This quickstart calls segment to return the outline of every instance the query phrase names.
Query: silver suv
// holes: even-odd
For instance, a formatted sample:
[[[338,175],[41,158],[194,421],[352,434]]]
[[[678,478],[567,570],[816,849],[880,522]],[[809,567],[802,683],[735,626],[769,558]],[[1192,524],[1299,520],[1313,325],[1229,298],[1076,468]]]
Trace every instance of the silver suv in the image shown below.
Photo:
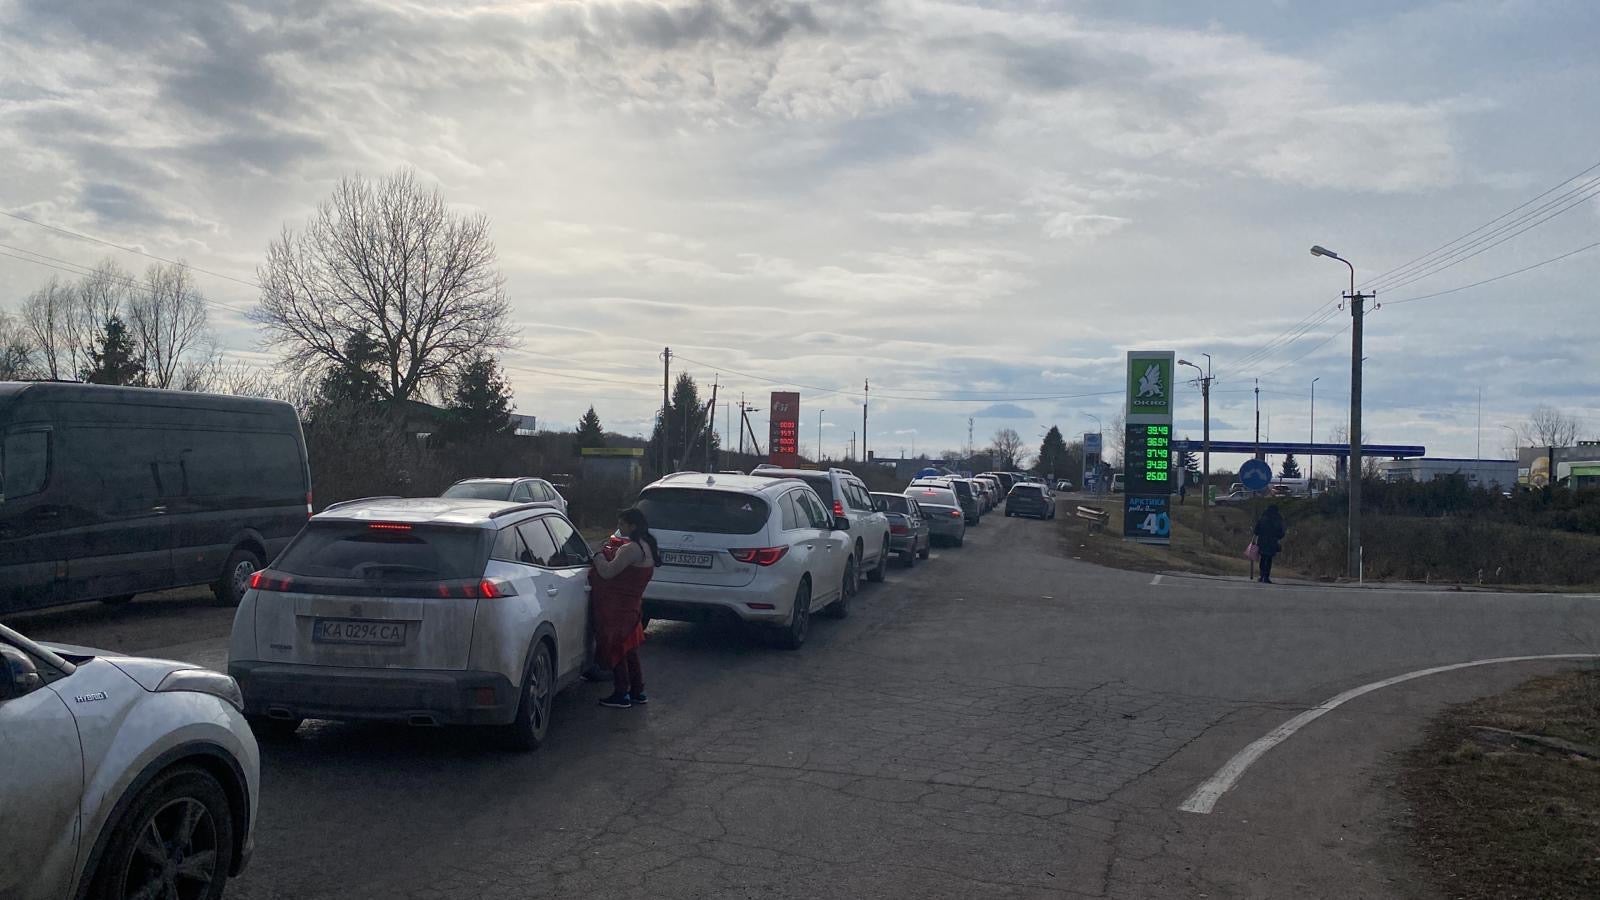
[[[270,567],[253,575],[232,627],[228,669],[243,691],[245,714],[261,735],[292,733],[304,718],[388,720],[419,725],[478,724],[499,726],[512,746],[532,750],[545,740],[554,696],[578,677],[587,663],[589,549],[566,517],[545,505],[448,498],[375,498],[335,505],[315,516]]]
[[[750,476],[764,478],[790,478],[802,481],[814,489],[833,516],[846,518],[849,522],[851,549],[849,564],[873,582],[884,581],[891,553],[889,523],[886,515],[876,509],[867,487],[854,473],[842,468],[819,470],[757,468]]]

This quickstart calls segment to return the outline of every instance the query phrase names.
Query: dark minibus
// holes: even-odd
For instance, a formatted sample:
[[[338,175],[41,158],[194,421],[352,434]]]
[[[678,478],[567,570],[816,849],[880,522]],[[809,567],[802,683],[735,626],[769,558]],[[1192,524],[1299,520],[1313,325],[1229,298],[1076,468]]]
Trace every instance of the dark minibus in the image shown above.
[[[55,382],[0,382],[0,614],[88,600],[122,604],[138,593],[209,583],[219,603],[237,605],[253,572],[272,560],[310,516],[311,494],[307,454],[298,416],[290,404],[271,400],[152,389]]]

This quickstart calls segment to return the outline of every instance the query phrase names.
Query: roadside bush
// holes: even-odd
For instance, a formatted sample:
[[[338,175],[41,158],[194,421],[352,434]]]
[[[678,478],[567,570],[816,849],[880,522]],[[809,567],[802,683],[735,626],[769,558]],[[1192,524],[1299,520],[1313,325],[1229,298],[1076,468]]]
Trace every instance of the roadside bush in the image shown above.
[[[1600,583],[1600,537],[1491,521],[1472,516],[1423,517],[1374,515],[1363,517],[1364,570],[1367,580],[1401,580],[1472,584],[1509,584],[1574,586]],[[1282,562],[1313,577],[1343,577],[1346,567],[1346,526],[1342,517],[1301,515],[1289,517],[1289,533],[1284,542]]]
[[[1429,517],[1472,516],[1483,520],[1583,534],[1600,535],[1600,489],[1590,488],[1576,491],[1563,488],[1516,489],[1509,498],[1498,491],[1470,487],[1463,476],[1451,475],[1425,482],[1364,480],[1362,484],[1362,507],[1364,512],[1395,516]],[[1348,493],[1336,490],[1309,501],[1295,501],[1325,516],[1343,516],[1348,508]]]

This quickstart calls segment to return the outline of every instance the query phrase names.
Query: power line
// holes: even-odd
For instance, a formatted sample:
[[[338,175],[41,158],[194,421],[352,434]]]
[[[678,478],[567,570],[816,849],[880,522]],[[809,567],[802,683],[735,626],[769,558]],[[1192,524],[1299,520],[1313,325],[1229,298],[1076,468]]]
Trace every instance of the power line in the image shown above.
[[[1553,263],[1558,262],[1600,246],[1600,240],[1552,258],[1508,272],[1468,284],[1427,294],[1390,301],[1386,301],[1385,305],[1390,306],[1427,300],[1481,286],[1515,276]]]
[[[91,276],[97,274],[92,267],[29,250],[0,243],[0,250],[8,250],[40,258],[36,259],[9,253],[0,254],[18,260],[32,263],[82,277]],[[131,276],[108,276],[115,282],[128,287],[154,289],[154,284],[148,281],[141,281]],[[249,316],[248,311],[209,298],[201,294],[200,299],[205,304],[230,311],[242,316]],[[172,263],[181,266],[185,264],[179,263]]]
[[[1445,251],[1464,240],[1537,202],[1565,185],[1577,180],[1600,167],[1600,162],[1596,162],[1583,170],[1559,182],[1538,195],[1456,238],[1383,274],[1363,285],[1364,288],[1374,289],[1385,286],[1381,283],[1391,276],[1402,277],[1402,273],[1408,274],[1412,267]]]
[[[110,247],[170,264],[182,265],[199,272],[261,290],[261,285],[254,281],[235,277],[171,259],[63,227],[44,222],[16,213],[0,209],[0,214],[27,223],[79,239]]]

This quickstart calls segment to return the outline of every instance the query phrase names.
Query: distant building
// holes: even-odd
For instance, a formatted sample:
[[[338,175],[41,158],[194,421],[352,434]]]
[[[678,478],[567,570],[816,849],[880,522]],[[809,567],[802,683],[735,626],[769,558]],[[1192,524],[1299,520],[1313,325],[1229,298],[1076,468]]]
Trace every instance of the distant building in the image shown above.
[[[1406,481],[1425,482],[1449,475],[1463,475],[1469,486],[1491,489],[1509,490],[1518,483],[1518,462],[1514,460],[1421,457],[1414,458],[1383,460],[1379,466],[1385,481]]]
[[[1600,486],[1600,441],[1578,441],[1574,447],[1523,447],[1518,449],[1518,483],[1532,487],[1546,487],[1550,482],[1553,468],[1556,483],[1575,488]]]

